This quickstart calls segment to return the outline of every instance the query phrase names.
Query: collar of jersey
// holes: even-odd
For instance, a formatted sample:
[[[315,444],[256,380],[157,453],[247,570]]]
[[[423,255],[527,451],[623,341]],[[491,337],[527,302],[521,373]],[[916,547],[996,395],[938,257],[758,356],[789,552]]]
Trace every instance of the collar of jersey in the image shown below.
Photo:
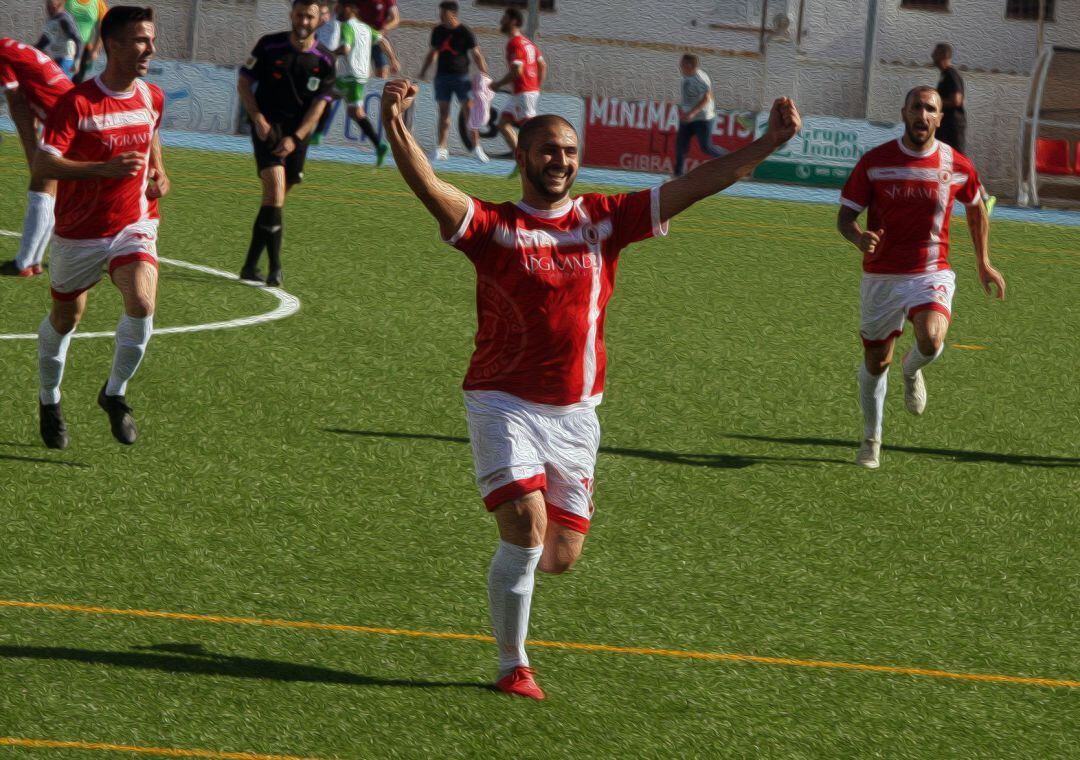
[[[133,84],[132,89],[127,92],[119,92],[109,89],[101,80],[100,75],[94,78],[94,81],[102,92],[111,97],[117,99],[127,99],[133,97],[137,90],[137,85]]]
[[[939,146],[939,142],[935,137],[932,147],[922,152],[911,151],[903,142],[903,138],[901,136],[897,141],[902,152],[911,157],[924,158],[930,156],[938,150]]]
[[[529,215],[537,218],[550,220],[562,218],[568,214],[573,207],[574,202],[568,198],[565,204],[555,209],[546,210],[542,210],[531,207],[522,200],[516,203],[517,207],[524,212]]]

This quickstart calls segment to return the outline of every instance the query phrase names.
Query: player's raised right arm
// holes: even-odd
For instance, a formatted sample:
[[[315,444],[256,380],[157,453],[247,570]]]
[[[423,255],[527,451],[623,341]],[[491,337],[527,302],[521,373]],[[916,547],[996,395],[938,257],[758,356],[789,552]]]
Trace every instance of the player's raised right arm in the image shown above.
[[[444,238],[450,238],[461,226],[468,212],[470,201],[469,197],[457,188],[437,177],[422,149],[413,137],[405,123],[405,113],[412,104],[418,92],[418,86],[407,80],[394,80],[386,84],[382,93],[381,112],[385,135],[391,146],[396,165],[409,187],[437,221]]]

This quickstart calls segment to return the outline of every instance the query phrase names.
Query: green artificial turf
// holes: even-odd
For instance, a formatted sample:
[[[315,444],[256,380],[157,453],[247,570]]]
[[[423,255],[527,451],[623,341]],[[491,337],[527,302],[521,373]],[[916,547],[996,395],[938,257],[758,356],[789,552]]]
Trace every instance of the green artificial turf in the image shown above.
[[[670,237],[626,250],[607,321],[609,362],[594,524],[580,565],[563,577],[539,577],[530,635],[538,639],[1080,681],[1080,389],[1080,230],[993,221],[991,256],[1009,283],[1003,304],[981,294],[965,224],[955,219],[953,261],[960,280],[948,342],[985,350],[950,349],[928,372],[929,408],[918,420],[905,413],[896,370],[887,403],[882,469],[871,473],[852,465],[862,425],[856,395],[859,260],[835,232],[831,207],[720,197],[673,221]],[[37,437],[35,343],[0,340],[0,520],[0,599],[463,633],[488,633],[485,579],[496,533],[475,492],[460,389],[475,326],[472,265],[438,239],[436,227],[393,170],[312,162],[286,210],[285,283],[303,303],[297,316],[253,327],[157,337],[129,391],[143,435],[131,449],[116,445],[94,400],[111,362],[111,339],[76,340],[70,352],[63,394],[73,445],[64,452],[46,451]],[[534,648],[531,655],[549,699],[541,704],[489,692],[496,653],[491,643],[0,607],[0,737],[343,758],[448,757],[1060,758],[1080,756],[1080,689],[779,665]],[[250,156],[167,150],[173,193],[163,204],[160,255],[235,272],[246,250],[259,193]],[[159,328],[261,314],[277,304],[258,289],[162,264]],[[49,304],[45,279],[0,281],[0,333],[32,333]],[[27,177],[14,139],[0,144],[0,230],[20,230]],[[105,283],[92,292],[85,330],[110,330],[120,313],[116,292]],[[493,200],[515,198],[517,181],[458,175],[460,187]],[[86,750],[0,748],[10,758],[88,757]],[[11,258],[18,241],[0,237],[0,258]]]

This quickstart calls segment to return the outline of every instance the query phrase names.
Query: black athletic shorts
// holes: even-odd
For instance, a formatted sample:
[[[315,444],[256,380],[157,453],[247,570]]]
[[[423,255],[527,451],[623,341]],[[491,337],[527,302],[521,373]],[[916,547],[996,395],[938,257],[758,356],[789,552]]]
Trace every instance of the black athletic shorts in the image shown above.
[[[298,142],[296,149],[284,158],[275,156],[272,151],[276,148],[282,137],[293,134],[293,126],[271,123],[271,131],[266,141],[260,140],[253,125],[251,127],[251,133],[258,173],[269,167],[280,166],[285,167],[286,183],[290,185],[299,184],[303,180],[308,141]]]

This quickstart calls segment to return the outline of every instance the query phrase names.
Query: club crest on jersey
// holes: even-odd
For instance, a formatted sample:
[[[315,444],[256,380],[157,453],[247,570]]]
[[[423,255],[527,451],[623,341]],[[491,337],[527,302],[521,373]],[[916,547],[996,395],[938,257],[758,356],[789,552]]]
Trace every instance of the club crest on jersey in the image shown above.
[[[584,226],[582,232],[585,242],[591,245],[596,245],[600,243],[602,238],[599,228],[593,224]]]
[[[307,85],[307,89],[312,92],[314,92],[318,90],[320,83],[320,78],[313,76],[308,79]]]
[[[946,170],[941,170],[939,173],[939,179],[942,184],[950,184],[952,177],[952,173]]]

